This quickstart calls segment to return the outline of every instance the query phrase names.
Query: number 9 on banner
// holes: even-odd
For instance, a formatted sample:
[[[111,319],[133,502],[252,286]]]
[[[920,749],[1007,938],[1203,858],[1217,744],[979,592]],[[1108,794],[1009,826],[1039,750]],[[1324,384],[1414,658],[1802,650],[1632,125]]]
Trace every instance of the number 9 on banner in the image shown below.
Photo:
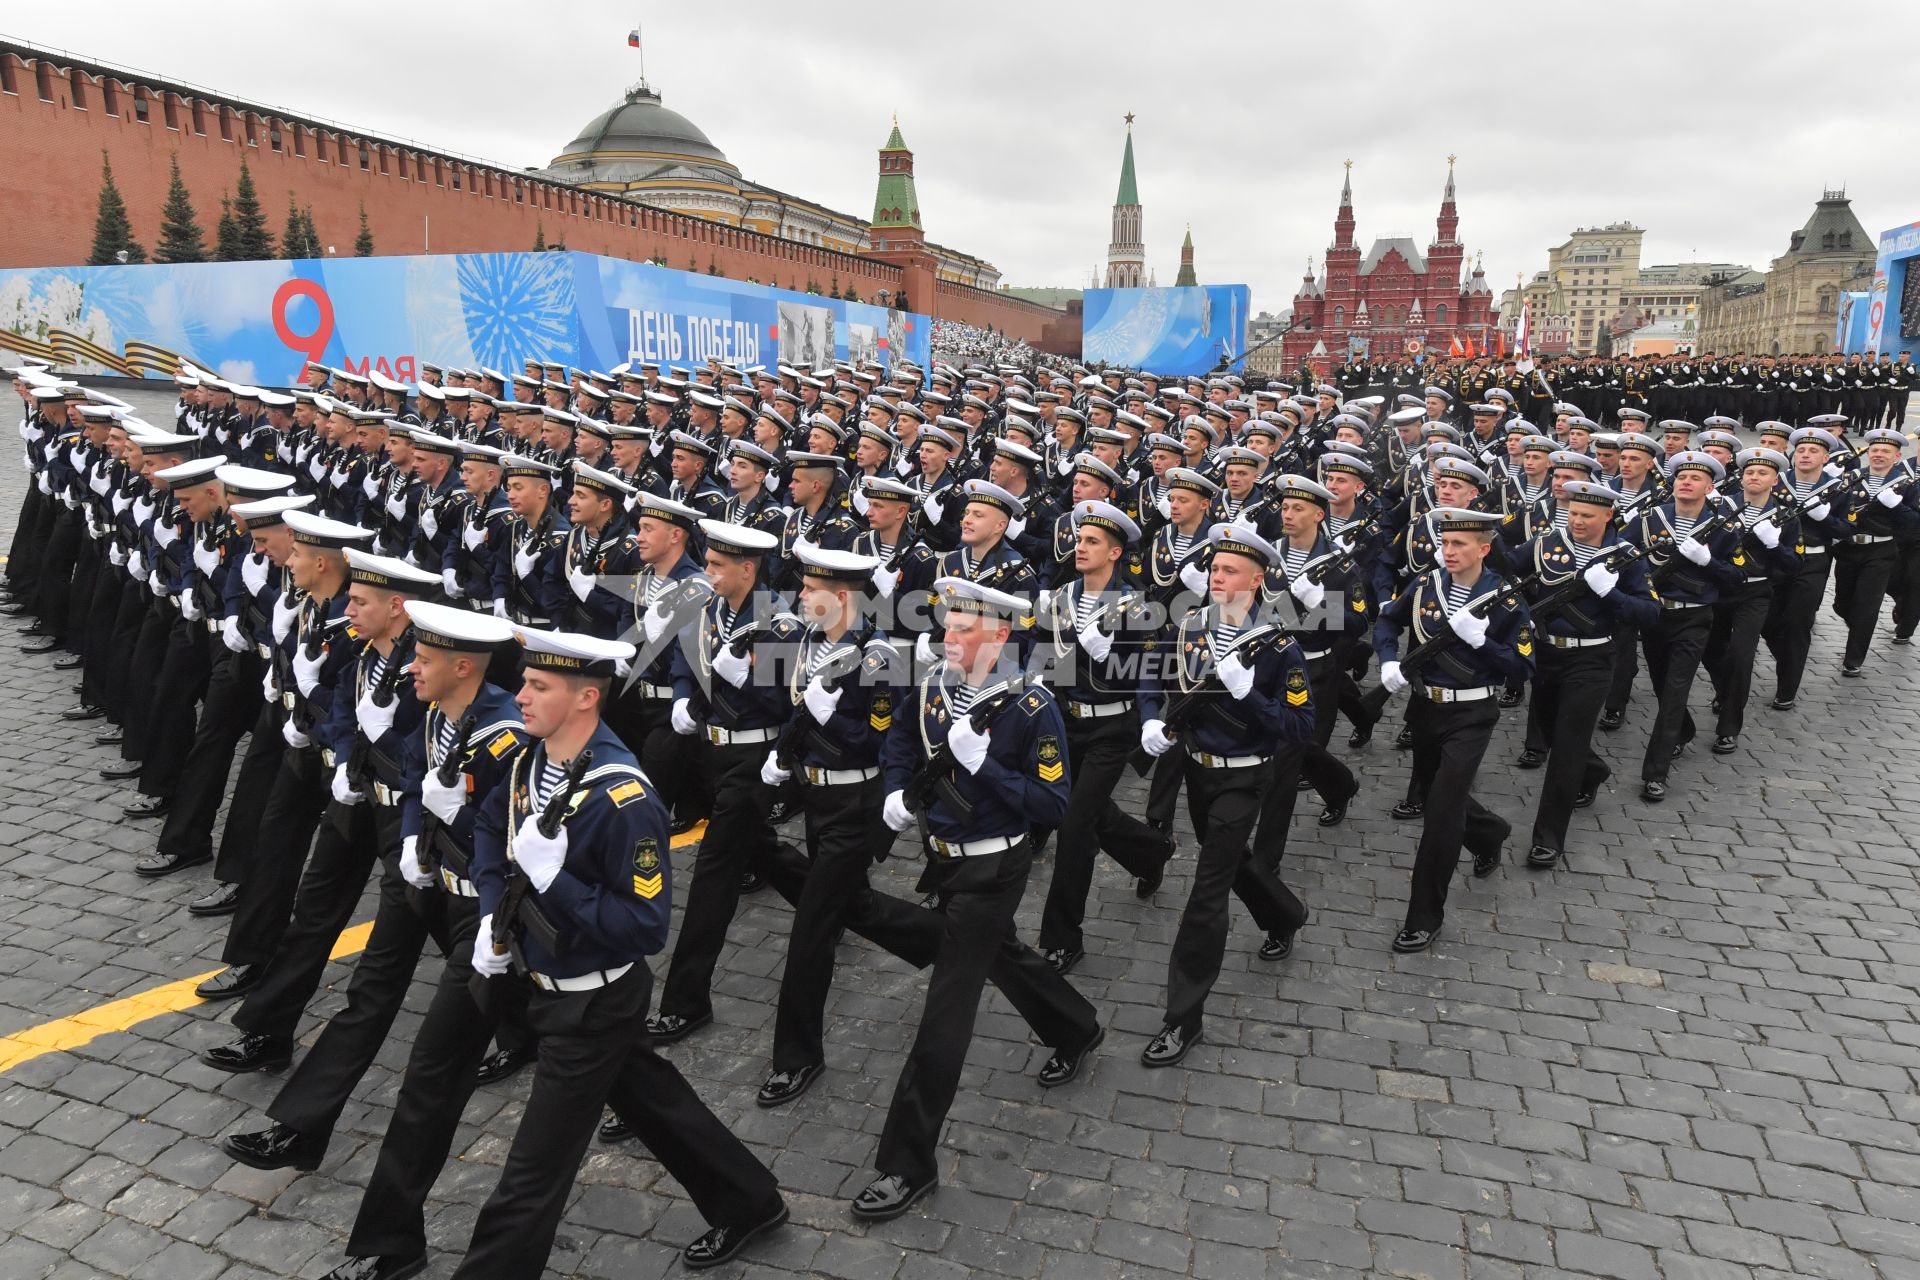
[[[303,357],[302,367],[296,371],[291,381],[298,381],[308,363],[319,363],[333,336],[334,314],[331,300],[324,287],[317,281],[295,278],[285,282],[277,289],[273,302],[273,321],[276,334],[285,346]],[[289,314],[299,298],[310,299],[317,311],[317,324],[309,334],[296,334],[289,321]]]

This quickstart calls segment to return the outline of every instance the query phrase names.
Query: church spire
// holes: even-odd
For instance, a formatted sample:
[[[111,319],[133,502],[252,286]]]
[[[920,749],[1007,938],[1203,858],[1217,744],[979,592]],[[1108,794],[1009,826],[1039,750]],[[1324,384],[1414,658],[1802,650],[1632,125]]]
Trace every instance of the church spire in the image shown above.
[[[1457,156],[1450,154],[1446,157],[1448,169],[1443,195],[1443,201],[1436,222],[1436,236],[1435,245],[1450,246],[1457,244],[1458,218],[1456,209],[1454,171]]]
[[[1143,218],[1137,188],[1132,137],[1133,112],[1125,115],[1127,133],[1119,185],[1112,213],[1112,231],[1108,254],[1105,286],[1111,288],[1139,288],[1147,282],[1143,236]]]
[[[1135,175],[1135,167],[1131,128],[1134,117],[1133,113],[1127,113],[1126,117],[1127,133],[1122,167],[1115,204],[1123,206],[1136,206],[1140,203],[1138,198]]]
[[[1194,247],[1189,224],[1182,244],[1179,269],[1175,282],[1175,287],[1195,287],[1198,283],[1193,261]]]
[[[1339,209],[1336,216],[1334,249],[1355,248],[1353,239],[1355,224],[1352,202],[1350,174],[1353,162],[1349,159],[1344,162],[1346,172],[1343,181]]]

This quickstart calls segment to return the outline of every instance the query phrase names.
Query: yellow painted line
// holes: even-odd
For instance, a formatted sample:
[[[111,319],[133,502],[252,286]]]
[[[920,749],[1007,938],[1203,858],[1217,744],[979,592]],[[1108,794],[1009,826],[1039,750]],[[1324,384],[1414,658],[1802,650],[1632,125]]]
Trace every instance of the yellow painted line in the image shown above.
[[[0,1075],[43,1054],[77,1049],[104,1035],[127,1030],[140,1023],[162,1015],[180,1012],[205,1002],[194,992],[197,985],[223,970],[215,969],[131,995],[67,1016],[0,1037]],[[329,959],[346,959],[364,950],[374,923],[370,921],[347,927],[335,941]],[[707,827],[704,822],[671,840],[672,847],[679,848],[699,841]]]

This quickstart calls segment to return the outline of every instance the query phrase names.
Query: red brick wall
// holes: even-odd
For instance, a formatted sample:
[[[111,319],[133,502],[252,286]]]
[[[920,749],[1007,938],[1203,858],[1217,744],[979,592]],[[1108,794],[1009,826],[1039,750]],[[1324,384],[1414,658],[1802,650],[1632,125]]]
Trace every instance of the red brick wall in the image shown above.
[[[302,207],[311,206],[321,243],[351,255],[364,206],[378,254],[525,251],[539,233],[574,250],[633,260],[663,257],[666,266],[796,289],[854,287],[862,301],[875,301],[879,289],[900,292],[903,272],[892,265],[641,207],[436,154],[396,147],[169,92],[23,58],[0,52],[0,172],[7,175],[7,232],[0,236],[0,267],[83,263],[90,252],[104,148],[129,211],[136,237],[153,253],[174,153],[211,248],[222,191],[232,193],[244,155],[270,228],[278,236],[285,223],[290,191]],[[943,284],[929,298],[910,298],[915,309],[1036,339],[1052,313],[1015,299]],[[138,119],[135,103],[145,100],[146,120]]]

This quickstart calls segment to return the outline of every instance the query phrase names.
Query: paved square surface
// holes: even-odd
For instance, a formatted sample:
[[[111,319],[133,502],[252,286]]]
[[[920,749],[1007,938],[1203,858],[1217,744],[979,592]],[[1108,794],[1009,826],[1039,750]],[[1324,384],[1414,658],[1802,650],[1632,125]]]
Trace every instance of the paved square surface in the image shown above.
[[[991,989],[941,1154],[942,1189],[907,1218],[867,1230],[849,1220],[918,1011],[921,975],[854,940],[843,947],[829,1016],[829,1072],[803,1100],[779,1112],[756,1109],[790,913],[769,891],[747,901],[722,964],[715,1026],[666,1053],[776,1172],[794,1210],[793,1225],[723,1274],[883,1277],[1349,1276],[1920,1277],[1920,999],[1912,769],[1920,711],[1909,649],[1877,647],[1863,682],[1837,680],[1837,626],[1824,615],[1798,711],[1765,710],[1772,670],[1763,650],[1748,734],[1732,757],[1689,751],[1662,806],[1635,798],[1650,698],[1640,689],[1622,731],[1598,736],[1616,779],[1574,823],[1569,865],[1542,875],[1511,862],[1487,882],[1458,881],[1442,939],[1430,955],[1395,958],[1386,943],[1400,921],[1417,827],[1385,816],[1404,788],[1407,757],[1391,748],[1391,722],[1367,751],[1344,752],[1365,785],[1345,826],[1322,833],[1303,802],[1284,870],[1315,913],[1289,962],[1265,965],[1239,913],[1203,1043],[1181,1068],[1150,1073],[1136,1059],[1158,1016],[1168,948],[1191,865],[1183,855],[1151,904],[1109,863],[1099,869],[1080,986],[1114,1029],[1086,1078],[1048,1095],[1031,1078],[1046,1054]],[[0,1075],[0,1277],[199,1279],[320,1275],[337,1261],[439,961],[431,960],[316,1174],[265,1174],[234,1166],[214,1145],[223,1133],[260,1126],[280,1076],[231,1077],[199,1065],[196,1052],[232,1036],[217,1005],[158,1017]],[[71,678],[6,646],[0,681],[0,1036],[216,967],[222,926],[185,913],[208,879],[203,869],[152,885],[130,872],[157,826],[123,819],[90,725],[61,722]],[[677,1250],[703,1228],[684,1196],[638,1148],[596,1148],[584,1166],[550,1266],[557,1275],[642,1278],[673,1272]],[[527,1084],[480,1089],[428,1210],[434,1276],[448,1275],[496,1175]],[[1540,774],[1514,771],[1522,716],[1505,713],[1476,794],[1525,832]],[[347,967],[333,966],[302,1039],[342,1004]],[[1032,939],[1050,862],[1040,863],[1019,919]],[[875,873],[881,887],[910,894],[915,867],[894,859]],[[0,530],[18,507],[21,476],[0,468]]]

